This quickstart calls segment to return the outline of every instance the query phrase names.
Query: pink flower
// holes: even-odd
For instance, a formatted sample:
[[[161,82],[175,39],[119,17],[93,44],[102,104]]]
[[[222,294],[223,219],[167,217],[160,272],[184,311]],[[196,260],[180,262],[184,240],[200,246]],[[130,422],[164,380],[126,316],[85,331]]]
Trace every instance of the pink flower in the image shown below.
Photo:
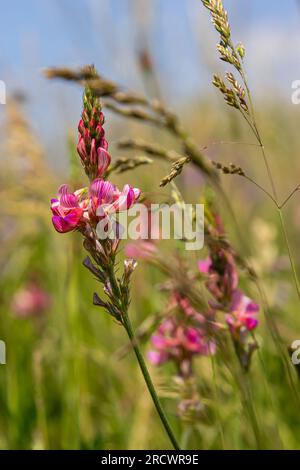
[[[89,190],[89,212],[90,216],[95,218],[101,215],[99,210],[104,206],[109,207],[113,202],[115,187],[111,182],[99,179],[95,179],[91,184]]]
[[[147,210],[141,212],[138,226],[139,236],[136,240],[129,243],[125,246],[125,252],[128,257],[132,257],[136,259],[147,260],[153,260],[159,252],[158,247],[156,243],[160,236],[160,232],[158,224],[154,223],[153,220],[151,210],[150,208],[146,206]]]
[[[61,233],[65,233],[73,230],[79,227],[82,222],[83,217],[85,208],[84,209],[84,204],[80,204],[80,198],[83,190],[80,190],[74,193],[70,193],[67,185],[63,185],[59,188],[58,195],[58,199],[51,199],[51,208],[53,215],[52,220],[54,227],[57,231]]]
[[[151,342],[154,348],[148,355],[150,362],[154,365],[160,365],[168,361],[172,361],[176,364],[180,374],[187,375],[191,374],[192,364],[192,360],[195,355],[210,355],[215,354],[216,348],[215,342],[210,340],[205,329],[205,324],[206,320],[204,316],[193,309],[187,299],[182,297],[178,293],[174,293],[171,298],[169,308],[178,307],[176,311],[161,323],[156,332],[151,338]]]
[[[206,356],[215,354],[216,350],[216,344],[212,341],[205,341],[203,331],[200,335],[200,331],[195,328],[190,327],[186,329],[185,335],[186,347],[189,351]]]
[[[229,251],[218,248],[214,250],[208,258],[199,262],[198,267],[201,273],[205,274],[208,278],[206,283],[206,287],[214,297],[219,305],[226,309],[228,304],[231,302],[232,296],[238,285],[238,275],[234,257]]]
[[[136,188],[133,188],[128,184],[124,186],[123,191],[121,191],[111,183],[100,179],[96,179],[91,183],[89,191],[90,201],[90,208],[93,215],[102,215],[102,212],[106,214],[128,210],[136,201],[140,194],[140,190]],[[99,210],[102,206],[103,211]]]
[[[122,211],[130,209],[135,203],[138,199],[140,195],[141,191],[137,188],[134,188],[127,184],[126,185],[124,185],[122,192],[117,189],[116,190],[115,189],[113,206],[112,207],[113,211]]]
[[[168,354],[164,353],[165,352],[152,351],[148,351],[147,356],[149,360],[152,364],[156,366],[161,365],[168,361]]]
[[[239,289],[234,294],[232,304],[230,308],[231,313],[226,315],[226,321],[229,327],[231,332],[241,329],[243,326],[246,330],[251,331],[256,328],[258,324],[258,319],[255,317],[259,310],[259,306],[255,303],[248,297],[243,294]]]
[[[83,110],[82,118],[78,124],[79,137],[77,149],[79,155],[86,172],[91,179],[103,177],[111,162],[111,158],[107,150],[108,148],[108,144],[104,136],[105,134],[103,127],[104,119],[103,113],[96,107],[90,112],[90,116],[87,115],[87,110]]]
[[[125,255],[130,258],[146,260],[151,258],[154,257],[157,252],[157,248],[153,243],[149,241],[137,240],[136,242],[128,243],[125,247]]]
[[[104,224],[110,225],[109,215],[130,208],[136,201],[141,191],[126,184],[122,192],[110,182],[97,178],[90,185],[89,189],[85,188],[79,190],[74,193],[70,193],[67,185],[61,186],[58,192],[59,199],[51,199],[51,208],[53,215],[52,219],[55,229],[62,234],[77,229],[82,229],[88,225],[92,228],[95,228],[99,221],[105,219]],[[118,226],[115,231],[119,231]]]
[[[209,274],[210,269],[212,266],[212,262],[210,258],[211,257],[207,257],[207,258],[198,262],[198,267],[199,271],[203,274]]]
[[[44,290],[40,288],[38,284],[33,281],[26,286],[16,292],[13,298],[12,303],[12,309],[16,316],[23,317],[27,317],[43,313],[50,305],[50,297]]]
[[[164,321],[159,327],[156,333],[152,336],[151,341],[155,349],[148,356],[149,360],[155,365],[159,365],[172,359],[177,364],[179,369],[181,370],[181,363],[191,362],[192,357],[195,355],[210,355],[215,353],[215,344],[206,338],[203,330],[200,328],[184,325],[176,316],[172,316]]]
[[[204,316],[196,311],[192,306],[188,298],[183,296],[179,293],[175,291],[172,296],[171,299],[170,303],[176,306],[177,305],[187,317],[197,317],[197,319],[198,323],[201,318],[201,321],[205,322],[205,320]]]

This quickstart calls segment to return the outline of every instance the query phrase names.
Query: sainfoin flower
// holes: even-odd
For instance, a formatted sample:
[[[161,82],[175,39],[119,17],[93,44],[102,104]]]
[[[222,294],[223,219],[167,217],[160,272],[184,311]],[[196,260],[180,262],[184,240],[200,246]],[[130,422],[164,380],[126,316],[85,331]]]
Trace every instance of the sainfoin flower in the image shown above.
[[[209,256],[204,260],[199,261],[198,266],[199,270],[206,278],[206,286],[213,298],[209,301],[212,308],[225,314],[225,320],[233,341],[237,355],[243,367],[246,369],[250,366],[251,355],[257,346],[256,342],[249,341],[249,332],[253,331],[258,325],[257,315],[259,311],[259,306],[243,293],[238,287],[239,281],[238,272],[234,254],[229,247],[224,248],[219,246],[218,243],[210,243],[209,247],[210,251]],[[224,235],[222,224],[219,216],[214,228],[214,236]]]
[[[83,112],[78,125],[79,137],[77,148],[83,167],[90,181],[89,186],[72,192],[66,183],[59,188],[57,198],[51,199],[52,221],[55,229],[60,233],[66,233],[75,230],[80,231],[84,237],[84,246],[96,263],[106,271],[110,263],[110,257],[114,255],[118,247],[120,240],[121,227],[115,215],[120,212],[129,210],[135,203],[140,195],[140,190],[129,185],[125,184],[122,190],[106,179],[111,159],[108,153],[108,145],[103,127],[104,123],[104,116],[101,110],[101,104],[99,98],[93,94],[91,89],[87,87],[83,96]],[[91,67],[91,72],[95,71]],[[110,291],[106,287],[106,292]]]
[[[99,177],[103,177],[109,166],[111,161],[111,158],[108,152],[108,143],[105,137],[105,132],[103,127],[104,121],[104,115],[100,110],[100,106],[98,102],[94,100],[94,105],[91,110],[89,106],[84,106],[82,117],[78,126],[79,135],[78,140],[77,150],[84,168],[89,178],[92,180]],[[88,96],[86,96],[86,100],[88,100]]]
[[[161,236],[161,232],[157,220],[153,216],[150,203],[145,202],[144,206],[147,211],[142,211],[139,218],[139,236],[137,239],[126,244],[125,248],[125,252],[126,256],[137,259],[145,260],[149,261],[154,260],[159,253],[158,245],[157,243]]]
[[[152,241],[137,240],[137,241],[129,243],[125,246],[125,255],[131,258],[144,260],[148,260],[154,257],[157,252],[157,248],[154,243],[150,242]]]
[[[245,327],[249,332],[257,327],[258,321],[255,316],[259,310],[259,306],[248,297],[238,288],[238,275],[233,256],[223,251],[219,251],[219,262],[213,263],[210,257],[205,260],[199,262],[198,265],[200,272],[207,275],[208,279],[205,284],[215,300],[210,303],[215,308],[227,312],[226,319],[227,324],[231,326],[231,332],[234,324],[236,328]]]
[[[63,233],[69,232],[75,229],[85,231],[86,227],[95,228],[98,222],[104,218],[109,218],[109,215],[123,210],[127,210],[137,201],[141,191],[126,184],[122,191],[108,181],[97,179],[91,182],[90,188],[83,188],[76,191],[74,193],[70,192],[67,185],[63,185],[59,188],[58,195],[58,199],[51,199],[51,209],[53,214],[52,221],[55,228],[58,232]]]
[[[194,356],[201,355],[210,355],[215,353],[216,347],[215,342],[208,337],[205,327],[205,317],[201,314],[196,312],[190,305],[188,300],[175,293],[170,300],[172,304],[177,301],[178,310],[171,314],[161,323],[156,332],[151,338],[154,349],[148,352],[148,359],[155,365],[161,365],[168,361],[173,361],[176,365],[180,376],[189,377],[192,372],[192,361]]]
[[[51,199],[51,209],[53,214],[52,219],[53,224],[56,230],[61,233],[65,233],[73,230],[83,224],[84,224],[84,216],[86,212],[86,200],[81,200],[82,195],[85,190],[80,190],[73,193],[69,192],[68,186],[65,184],[59,188],[58,193],[58,198]]]
[[[259,306],[255,303],[248,297],[243,294],[240,290],[236,290],[233,296],[233,299],[231,307],[231,313],[227,314],[225,318],[228,325],[233,334],[242,328],[244,328],[249,331],[251,331],[255,329],[258,323],[256,316],[259,310]]]
[[[12,310],[16,316],[21,317],[28,317],[41,314],[50,307],[50,297],[48,293],[44,290],[35,282],[31,282],[16,292],[13,298],[12,303]]]
[[[231,302],[233,294],[237,288],[238,284],[238,277],[237,270],[233,256],[230,252],[219,248],[214,249],[209,257],[199,262],[198,265],[200,272],[207,275],[206,287],[210,291],[217,303],[226,308],[229,303]]]
[[[62,185],[58,191],[58,197],[51,200],[51,209],[53,214],[52,221],[56,230],[62,234],[77,229],[86,235],[96,228],[97,223],[104,218],[109,222],[109,216],[114,213],[130,209],[140,195],[140,190],[126,183],[121,191],[110,182],[105,180],[106,173],[111,162],[111,158],[108,152],[108,143],[105,138],[104,123],[104,117],[99,99],[95,97],[90,89],[86,88],[83,100],[83,111],[78,126],[79,133],[77,151],[84,169],[90,181],[90,186],[73,192],[70,191],[67,185]]]

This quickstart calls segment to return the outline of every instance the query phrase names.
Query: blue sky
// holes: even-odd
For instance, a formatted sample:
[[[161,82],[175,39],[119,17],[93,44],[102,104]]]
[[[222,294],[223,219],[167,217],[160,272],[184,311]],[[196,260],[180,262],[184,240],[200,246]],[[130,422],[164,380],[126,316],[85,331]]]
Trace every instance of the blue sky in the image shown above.
[[[136,51],[145,37],[150,47],[165,96],[175,105],[179,101],[201,93],[209,88],[211,72],[221,66],[216,60],[215,47],[216,37],[209,22],[208,15],[198,0],[0,0],[1,8],[0,42],[1,46],[0,69],[0,78],[6,82],[8,93],[18,90],[24,91],[28,97],[27,107],[34,127],[42,136],[47,146],[54,147],[53,134],[61,142],[66,126],[74,126],[80,109],[80,92],[76,87],[46,81],[41,74],[42,68],[53,65],[75,66],[93,62],[103,74],[129,86],[143,88],[136,60]],[[254,88],[257,93],[268,93],[277,87],[284,95],[289,98],[291,81],[300,78],[300,1],[296,0],[225,0],[224,4],[229,12],[235,38],[245,43],[247,51],[247,64]]]

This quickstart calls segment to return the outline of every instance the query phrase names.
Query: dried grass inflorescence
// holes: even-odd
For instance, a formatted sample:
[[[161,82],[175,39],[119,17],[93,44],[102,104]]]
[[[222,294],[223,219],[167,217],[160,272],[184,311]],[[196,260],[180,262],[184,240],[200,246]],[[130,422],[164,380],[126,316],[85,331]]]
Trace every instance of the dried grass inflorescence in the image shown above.
[[[245,176],[245,172],[244,171],[241,167],[231,163],[228,165],[223,165],[222,163],[212,161],[213,165],[219,170],[221,171],[225,174],[237,175],[241,176]]]
[[[244,81],[244,75],[242,62],[245,55],[245,47],[240,43],[234,46],[231,36],[231,31],[227,13],[224,8],[221,0],[202,0],[203,5],[210,11],[213,24],[220,36],[220,41],[217,47],[221,60],[233,66]],[[219,76],[214,74],[212,84],[221,91],[227,104],[237,109],[243,113],[249,114],[249,107],[246,98],[246,92],[244,88],[237,80],[232,72],[227,72],[225,76],[231,87],[226,86],[225,82]]]

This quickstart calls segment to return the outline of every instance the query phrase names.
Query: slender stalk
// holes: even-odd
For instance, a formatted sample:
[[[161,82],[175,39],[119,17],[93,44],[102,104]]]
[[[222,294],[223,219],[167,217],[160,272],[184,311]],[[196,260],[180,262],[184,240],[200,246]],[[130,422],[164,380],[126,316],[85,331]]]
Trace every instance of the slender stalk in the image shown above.
[[[254,407],[254,402],[251,387],[249,380],[249,376],[244,372],[242,372],[241,376],[237,379],[241,381],[240,386],[242,393],[242,398],[245,404],[246,409],[251,423],[255,438],[258,450],[261,450],[265,448],[263,441],[264,441],[263,436],[261,431],[261,427],[258,422],[256,411]]]
[[[265,150],[265,148],[259,131],[256,124],[255,116],[254,112],[254,108],[250,91],[247,82],[246,76],[242,68],[241,72],[241,76],[245,85],[246,90],[248,97],[250,105],[252,118],[253,127],[251,126],[252,131],[254,129],[254,134],[260,146],[264,162],[272,190],[273,198],[274,202],[277,207],[280,221],[281,227],[285,242],[291,267],[293,277],[299,302],[300,302],[300,285],[298,276],[291,249],[283,216],[282,209],[286,201],[281,205],[279,205],[278,200],[277,192],[274,180],[272,173]],[[290,198],[293,194],[291,192]]]
[[[284,221],[282,210],[280,208],[278,209],[280,221],[287,249],[291,267],[294,279],[296,289],[299,301],[300,301],[300,288],[299,279],[297,273],[296,268],[292,254],[288,237],[285,224]]]
[[[215,358],[212,355],[211,357],[212,371],[214,387],[214,392],[216,404],[215,409],[216,419],[217,417],[218,422],[220,437],[221,439],[222,449],[226,449],[223,427],[221,417],[220,415],[218,406],[220,402],[219,401],[219,397],[217,381]]]
[[[249,102],[250,106],[250,111],[251,123],[245,115],[242,110],[240,110],[242,115],[246,120],[256,138],[261,150],[268,177],[272,190],[272,195],[267,191],[251,179],[247,178],[266,193],[272,200],[278,209],[279,219],[287,250],[293,277],[299,302],[300,302],[300,284],[296,268],[291,249],[285,224],[282,209],[287,202],[299,188],[298,185],[281,205],[278,202],[278,198],[277,191],[272,172],[268,160],[263,142],[258,128],[256,122],[254,106],[251,93],[249,88],[246,74],[242,66],[239,71],[239,72],[244,84]],[[234,46],[230,40],[230,46],[234,55],[238,59]]]
[[[147,387],[165,430],[175,450],[181,450],[174,435],[167,418],[165,413],[162,407],[159,399],[157,395],[152,381],[144,359],[136,342],[134,338],[134,334],[128,314],[124,312],[123,317],[123,324],[126,331],[130,340],[137,359]]]
[[[280,204],[280,209],[282,209],[293,196],[298,190],[299,192],[300,186],[299,188],[299,184],[286,198],[283,202],[284,203]]]
[[[115,271],[115,258],[112,258],[109,266],[107,269],[107,274],[111,287],[116,299],[118,299],[119,308],[121,313],[121,321],[126,331],[138,362],[147,387],[159,416],[162,424],[175,450],[181,450],[174,435],[156,392],[147,367],[142,354],[139,348],[138,343],[136,340],[128,313],[128,298],[123,296],[116,278]]]

